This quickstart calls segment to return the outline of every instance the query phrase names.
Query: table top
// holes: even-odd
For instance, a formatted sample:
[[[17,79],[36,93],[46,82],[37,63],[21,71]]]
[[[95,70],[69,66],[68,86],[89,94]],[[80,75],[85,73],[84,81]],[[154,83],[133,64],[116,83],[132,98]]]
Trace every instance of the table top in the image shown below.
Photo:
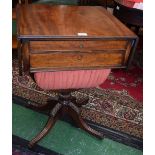
[[[119,38],[123,37],[132,38],[137,36],[115,17],[102,7],[98,6],[78,6],[56,5],[34,4],[27,5],[17,5],[17,35],[19,40],[24,38],[28,39],[35,38],[43,38],[41,39],[48,38],[85,38],[108,38],[110,37],[115,38]]]

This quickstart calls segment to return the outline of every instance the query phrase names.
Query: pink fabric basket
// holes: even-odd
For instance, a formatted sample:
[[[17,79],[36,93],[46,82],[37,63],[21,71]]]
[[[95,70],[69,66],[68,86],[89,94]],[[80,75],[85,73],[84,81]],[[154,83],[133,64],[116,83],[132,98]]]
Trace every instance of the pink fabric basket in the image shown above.
[[[99,85],[104,82],[107,78],[111,70],[109,69],[103,69],[101,70],[87,70],[69,71],[51,72],[38,72],[34,74],[34,77],[39,87],[45,90],[51,90],[51,89],[55,90],[60,89],[71,89],[86,88],[95,87]]]

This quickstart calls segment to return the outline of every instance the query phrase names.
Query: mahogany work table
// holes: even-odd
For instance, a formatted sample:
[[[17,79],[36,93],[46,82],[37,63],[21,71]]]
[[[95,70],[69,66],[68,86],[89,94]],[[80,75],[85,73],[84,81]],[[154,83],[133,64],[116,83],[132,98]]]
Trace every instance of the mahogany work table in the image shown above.
[[[86,6],[63,6],[43,5],[37,4],[39,5],[17,5],[17,30],[19,58],[20,74],[24,71],[30,73],[48,71],[78,70],[89,69],[96,69],[128,67],[130,63],[137,44],[138,39],[136,35],[106,10],[102,7]],[[46,135],[59,117],[65,113],[69,114],[77,123],[80,128],[99,138],[103,138],[104,135],[88,126],[83,120],[80,115],[80,107],[88,103],[88,99],[79,103],[77,102],[76,98],[72,96],[69,89],[69,92],[62,90],[59,94],[57,99],[52,99],[44,105],[31,105],[33,108],[50,110],[49,118],[43,130],[34,138],[29,143],[29,148],[31,148]]]
[[[117,19],[105,9],[99,6],[71,6],[59,5],[31,4],[26,5],[17,5],[17,29],[18,49],[20,69],[20,73],[22,73],[23,69],[32,73],[40,71],[47,71],[70,70],[86,69],[115,68],[123,68],[128,67],[131,62],[137,43],[138,39],[136,35]],[[26,50],[22,50],[25,48]]]

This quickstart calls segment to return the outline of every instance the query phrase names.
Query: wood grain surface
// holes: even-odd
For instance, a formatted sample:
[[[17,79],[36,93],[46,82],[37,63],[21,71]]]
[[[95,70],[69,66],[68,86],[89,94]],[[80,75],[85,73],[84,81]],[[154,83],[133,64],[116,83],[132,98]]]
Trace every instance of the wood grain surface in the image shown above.
[[[41,37],[47,37],[56,38],[61,36],[62,37],[78,37],[78,33],[87,33],[87,36],[81,38],[94,37],[130,37],[135,37],[135,34],[124,25],[116,18],[105,9],[103,7],[97,6],[74,6],[58,5],[60,6],[55,5],[31,4],[29,5],[18,5],[17,7],[18,29],[18,33],[20,38]]]
[[[30,68],[31,71],[38,70],[63,70],[81,69],[106,68],[113,68],[117,67],[126,66],[130,51],[131,51],[131,42],[126,40],[121,40],[115,41],[103,40],[95,41],[91,40],[93,41],[30,41],[29,44],[25,50],[23,47],[23,57],[24,63],[27,67],[24,68]]]
[[[112,41],[106,40],[100,41],[102,40],[97,41],[91,40],[93,41],[31,41],[30,44],[30,49],[31,53],[38,53],[46,51],[66,51],[64,50],[70,51],[68,50],[77,51],[90,51],[90,52],[94,50],[96,51],[97,50],[125,50],[127,45],[128,41],[124,40],[118,40]]]
[[[60,54],[60,52],[58,52],[50,54],[49,53],[43,54],[31,54],[30,57],[30,63],[32,68],[65,68],[63,67],[67,68],[74,67],[74,68],[85,67],[91,68],[92,67],[104,66],[121,65],[122,63],[122,52],[120,51],[116,51],[118,52],[108,52],[110,53],[105,52],[87,53],[81,52],[77,53],[71,52],[64,53],[64,52]]]

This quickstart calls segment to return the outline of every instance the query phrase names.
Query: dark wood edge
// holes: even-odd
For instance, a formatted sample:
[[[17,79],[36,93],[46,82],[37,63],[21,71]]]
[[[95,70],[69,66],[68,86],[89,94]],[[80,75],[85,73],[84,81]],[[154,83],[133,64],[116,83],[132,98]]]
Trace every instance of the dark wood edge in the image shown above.
[[[98,40],[123,40],[134,39],[138,36],[135,35],[131,36],[57,36],[41,35],[20,35],[18,32],[17,37],[18,39],[22,39],[24,43],[26,40],[26,42],[29,41],[53,41],[51,40],[58,41],[56,40],[61,41],[66,41],[71,40],[71,41],[75,40],[79,40],[80,42],[80,40],[85,41],[89,40],[93,41]]]
[[[13,148],[15,148],[24,151],[22,152],[27,151],[25,152],[32,154],[33,152],[33,154],[35,153],[36,155],[40,154],[53,155],[61,155],[61,154],[54,151],[48,149],[37,144],[36,144],[34,148],[30,150],[29,148],[28,150],[28,143],[30,142],[22,138],[15,135],[12,135],[12,142]]]
[[[143,150],[143,139],[133,136],[123,132],[121,132],[117,130],[115,130],[111,128],[109,128],[93,122],[89,120],[85,120],[88,125],[89,125],[96,130],[100,132],[105,134],[106,137],[118,142],[122,143],[129,146],[133,147],[140,150]],[[27,108],[29,108],[25,106],[27,105],[29,100],[23,98],[15,95],[13,95],[13,99],[12,97],[14,103]],[[65,117],[60,120],[66,121],[70,123],[73,123],[69,118],[68,118]],[[48,114],[47,112],[37,111],[39,112],[43,114],[49,115]],[[74,124],[72,124],[72,125],[76,127]]]
[[[54,72],[59,71],[68,71],[83,70],[91,70],[95,69],[96,70],[105,69],[114,68],[112,69],[116,68],[120,68],[118,69],[122,68],[126,68],[126,66],[122,66],[120,63],[120,65],[110,66],[111,65],[102,67],[101,66],[89,67],[67,67],[63,68],[62,66],[62,68],[58,67],[57,69],[57,67],[53,68],[52,67],[48,68],[32,68],[31,66],[30,71],[31,73],[40,72],[45,72],[50,71]]]
[[[127,64],[127,68],[128,70],[131,65],[131,63],[133,59],[135,53],[139,40],[138,36],[137,38],[133,40],[133,44],[131,50]]]

